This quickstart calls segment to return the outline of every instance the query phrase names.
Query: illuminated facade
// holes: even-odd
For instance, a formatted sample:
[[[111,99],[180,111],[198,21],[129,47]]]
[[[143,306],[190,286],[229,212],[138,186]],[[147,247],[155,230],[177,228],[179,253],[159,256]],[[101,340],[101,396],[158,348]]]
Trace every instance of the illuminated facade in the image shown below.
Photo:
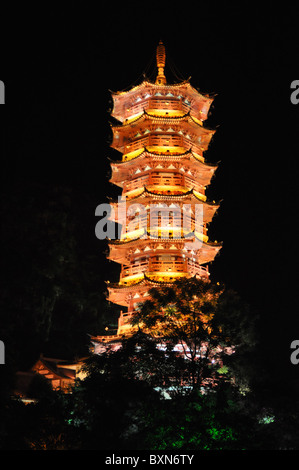
[[[164,45],[160,42],[157,48],[156,58],[158,74],[155,83],[146,80],[126,92],[112,93],[114,107],[111,115],[118,120],[120,124],[112,126],[113,136],[111,147],[122,153],[121,161],[113,161],[111,165],[112,173],[111,182],[122,189],[122,199],[112,205],[114,212],[112,219],[123,226],[119,239],[109,239],[109,259],[121,265],[120,281],[115,284],[107,283],[110,301],[125,308],[119,319],[117,337],[132,333],[130,319],[138,304],[147,298],[149,288],[172,282],[181,277],[190,277],[209,278],[208,264],[212,262],[221,248],[221,243],[211,242],[207,236],[208,226],[220,204],[208,201],[205,192],[218,166],[205,163],[204,153],[207,149],[215,131],[203,126],[214,97],[201,94],[186,81],[176,84],[168,84],[164,73],[166,56]]]

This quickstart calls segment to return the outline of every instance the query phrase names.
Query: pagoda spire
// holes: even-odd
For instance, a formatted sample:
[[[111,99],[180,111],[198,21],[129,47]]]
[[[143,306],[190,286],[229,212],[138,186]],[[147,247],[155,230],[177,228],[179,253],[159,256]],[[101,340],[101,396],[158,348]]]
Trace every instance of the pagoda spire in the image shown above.
[[[162,84],[162,85],[166,84],[166,78],[164,74],[165,63],[166,57],[165,47],[162,41],[160,40],[158,47],[157,45],[156,54],[156,61],[158,70],[158,74],[156,80],[156,84]]]

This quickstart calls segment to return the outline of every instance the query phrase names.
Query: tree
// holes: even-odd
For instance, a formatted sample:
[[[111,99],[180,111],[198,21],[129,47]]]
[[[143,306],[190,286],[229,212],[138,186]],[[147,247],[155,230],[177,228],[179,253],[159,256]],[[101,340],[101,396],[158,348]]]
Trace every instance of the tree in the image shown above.
[[[70,434],[78,436],[77,449],[131,449],[172,450],[176,449],[203,450],[224,450],[261,448],[261,437],[257,443],[254,437],[257,431],[261,434],[266,425],[258,420],[259,409],[252,404],[248,395],[244,396],[232,383],[222,382],[209,393],[203,393],[198,388],[186,393],[171,393],[170,388],[179,383],[182,373],[186,371],[186,361],[170,350],[159,350],[159,340],[140,332],[122,343],[119,349],[108,348],[105,354],[90,357],[86,362],[85,370],[88,376],[74,388],[71,398],[70,417]],[[169,395],[162,393],[163,389],[169,391]],[[178,382],[173,381],[174,376]]]
[[[222,375],[228,372],[226,365],[230,363],[232,368],[233,361],[228,359],[234,356],[237,349],[248,348],[254,344],[254,336],[248,332],[252,330],[251,324],[253,320],[250,316],[247,308],[233,291],[227,291],[222,285],[195,278],[188,279],[184,278],[176,281],[171,285],[154,288],[149,291],[150,298],[139,306],[133,317],[132,324],[156,338],[172,344],[173,349],[179,345],[185,359],[190,375],[192,388],[214,383]]]
[[[102,355],[91,356],[86,362],[84,370],[86,374],[85,379],[77,382],[72,394],[71,400],[72,404],[70,414],[70,429],[74,435],[80,436],[78,444],[82,450],[118,449],[135,448],[140,445],[140,436],[144,430],[143,411],[144,404],[152,404],[159,401],[160,395],[153,387],[153,383],[145,374],[145,370],[139,357],[140,350],[137,346],[137,340],[122,345],[118,350],[109,349]],[[148,356],[148,369],[152,361]]]

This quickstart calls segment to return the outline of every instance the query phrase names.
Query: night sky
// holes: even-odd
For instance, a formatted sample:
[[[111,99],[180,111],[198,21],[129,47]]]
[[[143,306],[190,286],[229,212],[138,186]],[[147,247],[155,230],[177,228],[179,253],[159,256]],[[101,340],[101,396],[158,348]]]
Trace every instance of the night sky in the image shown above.
[[[266,361],[279,373],[286,370],[298,376],[299,366],[290,365],[290,342],[299,337],[298,263],[299,259],[297,218],[299,163],[299,141],[298,137],[299,107],[290,102],[291,82],[298,79],[298,61],[299,45],[297,11],[276,6],[262,10],[242,2],[220,6],[209,1],[158,4],[154,2],[101,2],[97,11],[85,6],[79,11],[50,7],[34,13],[27,10],[10,17],[2,34],[1,79],[6,85],[6,106],[0,110],[3,122],[2,191],[20,184],[59,184],[71,186],[79,198],[85,194],[90,202],[83,217],[85,237],[91,251],[101,250],[94,234],[95,208],[115,191],[109,183],[109,157],[116,155],[109,148],[110,127],[109,122],[110,90],[117,91],[127,89],[141,81],[144,73],[152,80],[155,76],[155,50],[160,38],[165,43],[167,58],[166,77],[170,83],[191,77],[191,84],[202,92],[217,94],[206,125],[218,129],[205,156],[208,162],[221,162],[208,192],[210,199],[223,200],[209,231],[210,239],[223,241],[223,248],[210,268],[212,279],[219,280],[234,289],[260,313],[264,356],[260,359]],[[100,267],[108,278],[113,269],[109,263]]]

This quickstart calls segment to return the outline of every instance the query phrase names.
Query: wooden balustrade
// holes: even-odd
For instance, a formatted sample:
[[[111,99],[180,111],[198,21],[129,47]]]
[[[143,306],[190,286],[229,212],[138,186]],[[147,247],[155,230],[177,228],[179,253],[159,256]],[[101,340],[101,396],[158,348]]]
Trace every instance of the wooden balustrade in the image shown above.
[[[155,171],[151,171],[145,175],[137,176],[130,180],[126,182],[123,188],[125,193],[131,191],[142,188],[144,186],[170,186],[184,189],[185,188],[193,189],[204,195],[205,193],[205,188],[202,184],[198,183],[195,179],[187,175],[181,173],[176,170],[167,172],[161,171],[159,172]]]
[[[201,265],[195,261],[188,259],[177,257],[178,259],[167,259],[167,255],[162,259],[156,259],[159,257],[153,257],[142,261],[138,261],[128,266],[123,265],[121,272],[121,280],[129,276],[132,276],[148,272],[152,273],[157,272],[163,272],[167,273],[171,272],[176,273],[190,273],[191,275],[195,275],[208,276],[208,271],[206,267]],[[177,258],[170,255],[169,258]]]
[[[134,139],[130,142],[124,142],[124,154],[130,153],[139,150],[141,150],[146,147],[165,147],[164,153],[167,152],[167,147],[174,147],[183,148],[189,150],[191,146],[194,151],[200,155],[201,155],[202,151],[201,146],[193,142],[187,138],[183,136],[179,136],[174,134],[168,134],[164,133],[163,135],[153,134]]]
[[[164,110],[165,112],[170,111],[180,111],[186,114],[190,111],[190,106],[181,100],[169,99],[156,99],[146,99],[138,102],[127,108],[125,112],[125,117],[127,120],[130,116],[134,116],[146,111]]]

